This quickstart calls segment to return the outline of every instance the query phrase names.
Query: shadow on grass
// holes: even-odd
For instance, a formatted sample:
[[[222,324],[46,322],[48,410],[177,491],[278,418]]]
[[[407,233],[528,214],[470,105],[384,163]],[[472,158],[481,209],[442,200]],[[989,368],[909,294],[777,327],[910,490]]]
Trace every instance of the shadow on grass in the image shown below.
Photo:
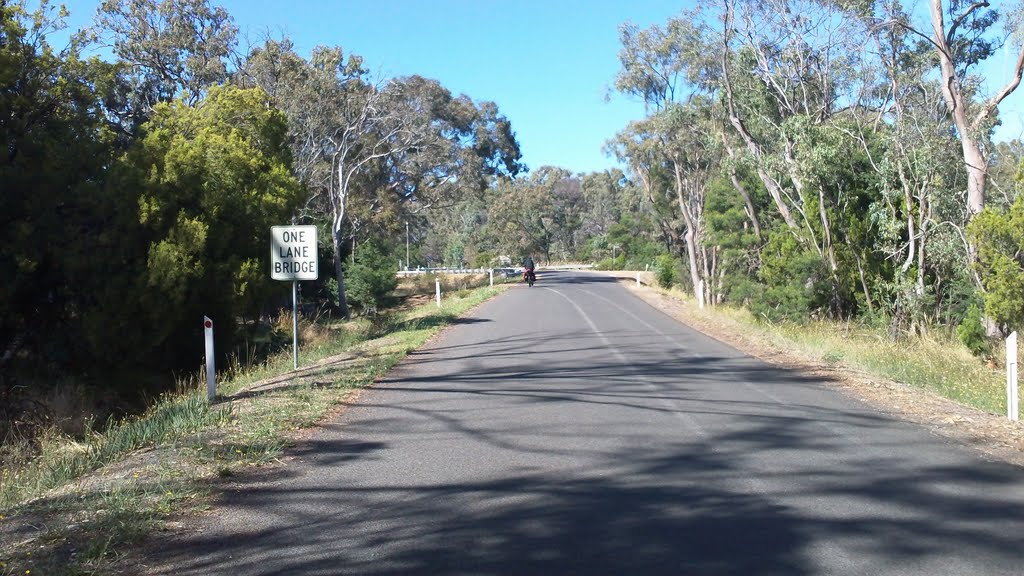
[[[401,332],[429,329],[450,325],[474,324],[488,322],[492,320],[469,317],[464,317],[450,313],[440,313],[422,317],[410,318],[402,318],[397,315],[382,315],[375,319],[373,326],[369,332],[369,338],[374,339]]]
[[[0,574],[32,574],[65,575],[116,573],[111,567],[119,561],[125,549],[134,546],[151,534],[162,518],[173,510],[180,515],[195,512],[192,505],[199,501],[196,497],[207,489],[198,484],[180,479],[155,478],[135,481],[87,491],[50,497],[19,507],[12,516],[0,522],[0,541],[21,543],[0,551]]]

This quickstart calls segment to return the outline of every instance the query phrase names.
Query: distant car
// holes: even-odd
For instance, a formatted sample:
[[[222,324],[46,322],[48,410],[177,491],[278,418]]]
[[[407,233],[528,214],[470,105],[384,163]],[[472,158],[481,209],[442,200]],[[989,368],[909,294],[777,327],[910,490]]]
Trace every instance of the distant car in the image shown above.
[[[502,268],[504,269],[499,269],[502,275],[506,278],[511,278],[516,277],[521,274],[520,270],[515,268]]]

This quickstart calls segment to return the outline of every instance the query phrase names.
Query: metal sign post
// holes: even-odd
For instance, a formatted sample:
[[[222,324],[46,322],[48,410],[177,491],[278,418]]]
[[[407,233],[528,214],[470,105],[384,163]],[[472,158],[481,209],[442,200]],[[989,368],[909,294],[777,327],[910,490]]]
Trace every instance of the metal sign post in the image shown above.
[[[273,226],[271,246],[271,279],[292,281],[293,311],[293,368],[297,370],[298,344],[297,329],[298,327],[297,316],[298,280],[316,280],[318,276],[318,263],[317,234],[315,226]]]
[[[298,283],[297,281],[293,281],[292,291],[293,301],[293,369],[297,369],[298,344],[297,331],[297,303]]]
[[[208,401],[213,401],[216,393],[215,370],[214,344],[213,335],[213,321],[208,317],[204,316],[205,348],[205,357]]]

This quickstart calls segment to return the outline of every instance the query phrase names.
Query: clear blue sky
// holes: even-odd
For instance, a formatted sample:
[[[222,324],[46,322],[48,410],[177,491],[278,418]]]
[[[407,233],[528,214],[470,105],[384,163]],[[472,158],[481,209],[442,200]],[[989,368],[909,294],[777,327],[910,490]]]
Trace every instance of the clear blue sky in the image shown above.
[[[371,72],[387,77],[417,74],[436,79],[455,94],[463,93],[473,99],[494,101],[511,121],[525,160],[531,171],[549,163],[582,173],[618,165],[602,153],[603,144],[630,121],[644,117],[643,105],[610,92],[618,66],[618,25],[628,20],[645,26],[664,23],[685,4],[669,0],[376,0],[214,0],[232,15],[242,35],[257,43],[268,31],[273,36],[289,35],[304,56],[316,45],[339,45],[349,52],[361,55]],[[88,23],[100,2],[96,0],[64,0],[72,15],[68,22],[74,29]]]
[[[493,100],[512,123],[526,163],[532,170],[544,165],[556,165],[581,173],[617,166],[617,161],[602,154],[603,144],[632,120],[644,117],[643,105],[611,91],[618,68],[618,25],[629,20],[643,27],[663,23],[693,2],[662,0],[293,0],[213,0],[231,13],[243,39],[258,44],[265,35],[290,37],[304,56],[316,45],[340,45],[348,52],[361,55],[367,67],[384,78],[416,74],[436,79],[455,94],[463,93],[475,100]],[[1021,119],[1023,86],[1000,107],[1004,123],[996,139],[1024,137]],[[64,0],[72,15],[68,22],[73,29],[89,23],[100,0]],[[990,83],[1001,85],[1014,56],[1001,54],[990,60]]]

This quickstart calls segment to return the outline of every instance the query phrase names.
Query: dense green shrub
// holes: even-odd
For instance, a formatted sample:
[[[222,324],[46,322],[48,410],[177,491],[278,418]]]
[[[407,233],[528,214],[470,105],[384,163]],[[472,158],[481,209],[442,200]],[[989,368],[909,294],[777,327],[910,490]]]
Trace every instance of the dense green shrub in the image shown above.
[[[759,298],[750,302],[750,310],[755,314],[772,321],[783,320],[803,323],[827,306],[831,291],[831,286],[828,281],[827,265],[818,254],[800,243],[792,234],[783,231],[773,235],[762,252],[762,264],[757,277],[764,286]]]
[[[398,286],[398,280],[393,265],[394,260],[387,251],[372,243],[366,243],[359,247],[356,254],[355,262],[350,265],[347,272],[346,289],[346,297],[350,305],[360,308],[365,311],[379,306],[383,301]]]
[[[1024,194],[1005,211],[990,207],[977,216],[968,227],[968,233],[977,248],[978,256],[976,267],[980,274],[985,290],[981,293],[986,314],[998,323],[1016,330],[1024,326],[1024,255]]]
[[[594,266],[596,270],[623,270],[625,266],[625,255],[620,255],[615,258],[606,258],[596,263]]]
[[[659,257],[657,262],[656,277],[659,286],[663,288],[671,288],[675,281],[676,275],[675,270],[676,264],[671,256],[666,254]]]
[[[986,354],[989,350],[989,343],[986,337],[986,332],[982,320],[982,314],[977,304],[970,305],[964,318],[958,326],[956,330],[957,335],[961,342],[976,355],[980,356]]]
[[[495,266],[498,261],[497,255],[493,252],[485,251],[481,251],[475,255],[472,261],[472,268],[489,268]]]

